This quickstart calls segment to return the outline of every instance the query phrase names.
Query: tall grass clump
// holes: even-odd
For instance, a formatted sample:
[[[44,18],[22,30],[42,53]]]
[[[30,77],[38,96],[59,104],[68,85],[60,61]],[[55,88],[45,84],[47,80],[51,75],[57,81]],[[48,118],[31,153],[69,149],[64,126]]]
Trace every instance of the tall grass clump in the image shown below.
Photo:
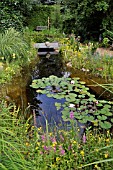
[[[28,45],[24,40],[21,34],[22,33],[17,32],[15,29],[11,28],[7,30],[6,29],[5,33],[1,33],[0,36],[0,59],[1,61],[10,63],[11,62],[14,60],[16,60],[20,61],[21,64],[24,61],[28,62],[27,61],[29,57],[29,47]]]
[[[30,169],[30,167],[29,163],[25,158],[27,154],[28,151],[26,149],[26,143],[28,139],[26,130],[27,124],[28,122],[25,123],[24,119],[20,118],[18,118],[19,110],[20,109],[17,109],[15,105],[11,104],[12,105],[7,106],[7,103],[3,101],[1,101],[0,104],[0,169],[3,170],[19,170],[23,169],[25,170]]]
[[[29,67],[30,63],[33,61],[36,56],[36,51],[33,46],[32,39],[25,37],[25,33],[24,32],[22,33],[21,31],[21,33],[17,31],[13,28],[11,28],[5,31],[5,32],[0,34],[0,66],[0,79],[1,79],[0,83],[5,83],[11,80],[12,77],[16,75],[17,76],[19,75],[24,66],[25,67]]]

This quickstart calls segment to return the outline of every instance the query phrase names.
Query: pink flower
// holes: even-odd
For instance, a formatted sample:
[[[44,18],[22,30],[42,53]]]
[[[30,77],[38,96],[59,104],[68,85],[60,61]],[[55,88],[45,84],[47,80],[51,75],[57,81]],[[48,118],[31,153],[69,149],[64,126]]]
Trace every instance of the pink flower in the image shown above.
[[[44,135],[42,135],[41,138],[44,143],[46,140],[46,136]]]
[[[56,147],[54,145],[53,150],[55,153],[56,151]]]
[[[51,137],[51,141],[54,143],[56,143],[56,138],[55,137]]]
[[[59,146],[60,154],[60,155],[64,155],[65,153],[65,151],[62,146]]]
[[[63,148],[61,151],[60,149],[60,154],[63,155],[65,154],[65,150]]]
[[[71,144],[68,146],[68,150],[71,150],[72,149],[72,145]]]
[[[46,150],[50,149],[46,146],[43,146],[44,150],[48,151]]]
[[[61,133],[60,136],[61,141],[64,141],[64,138]]]
[[[74,112],[72,110],[70,113],[70,119],[74,119]]]
[[[85,132],[82,139],[83,143],[86,143],[86,137]]]

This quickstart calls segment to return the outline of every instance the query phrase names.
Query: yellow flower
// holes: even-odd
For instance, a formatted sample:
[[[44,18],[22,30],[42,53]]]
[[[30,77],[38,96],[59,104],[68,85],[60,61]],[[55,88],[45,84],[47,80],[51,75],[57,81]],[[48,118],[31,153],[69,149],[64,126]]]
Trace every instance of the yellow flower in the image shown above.
[[[38,147],[34,148],[37,150],[38,150]]]
[[[26,146],[30,146],[30,145],[27,141],[25,144]]]
[[[14,59],[15,57],[15,53],[14,52],[12,56],[13,56]]]
[[[40,127],[39,126],[38,131],[41,131],[42,127]]]
[[[105,158],[108,158],[109,154],[108,156],[108,153],[106,153],[104,154]]]
[[[73,143],[74,144],[78,143],[74,140]]]
[[[56,161],[57,163],[60,159],[60,157],[56,157]]]
[[[84,153],[85,154],[83,150],[79,153],[84,157]]]
[[[53,142],[52,146],[55,147],[57,144],[57,142]]]
[[[108,130],[107,133],[108,134],[111,132]]]
[[[37,145],[40,146],[40,142],[37,142]]]
[[[52,136],[52,133],[49,133],[50,136]]]
[[[100,149],[95,149],[96,152],[100,151],[98,150]]]
[[[107,137],[106,142],[109,142],[111,140],[108,138]]]
[[[98,169],[98,165],[97,164],[94,166],[97,170]]]

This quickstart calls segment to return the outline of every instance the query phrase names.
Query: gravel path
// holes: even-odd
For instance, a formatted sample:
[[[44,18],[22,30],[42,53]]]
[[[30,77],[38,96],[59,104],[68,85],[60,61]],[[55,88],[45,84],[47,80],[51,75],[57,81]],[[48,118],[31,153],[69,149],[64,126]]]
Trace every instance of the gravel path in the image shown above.
[[[105,56],[103,55],[108,55],[113,57],[113,50],[111,50],[108,48],[97,48],[96,53],[97,51],[100,55]]]

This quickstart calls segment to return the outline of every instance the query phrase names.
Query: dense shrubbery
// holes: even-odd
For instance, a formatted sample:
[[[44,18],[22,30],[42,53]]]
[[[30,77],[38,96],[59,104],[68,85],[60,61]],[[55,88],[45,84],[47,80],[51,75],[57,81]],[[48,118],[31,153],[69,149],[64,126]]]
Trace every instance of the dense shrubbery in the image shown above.
[[[24,25],[26,25],[25,20],[26,16],[28,16],[32,6],[31,5],[31,1],[29,0],[1,0],[0,5],[1,10],[0,21],[0,31],[3,31],[7,29],[12,27],[18,30],[22,30]]]

